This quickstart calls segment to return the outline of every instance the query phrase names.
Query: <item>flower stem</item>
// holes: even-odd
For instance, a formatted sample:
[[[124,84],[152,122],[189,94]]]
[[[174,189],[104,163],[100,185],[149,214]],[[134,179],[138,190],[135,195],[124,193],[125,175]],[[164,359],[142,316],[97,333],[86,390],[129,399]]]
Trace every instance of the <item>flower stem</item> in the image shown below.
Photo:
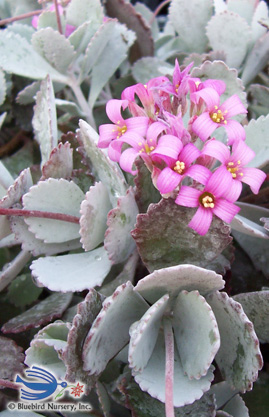
[[[8,208],[0,208],[0,215],[14,216],[33,217],[44,218],[63,221],[80,224],[79,223],[79,217],[74,216],[62,213],[47,212],[43,211],[33,210],[18,209]]]
[[[85,114],[86,115],[86,119],[91,126],[96,130],[96,124],[93,116],[92,109],[90,106],[81,90],[80,86],[78,84],[76,79],[74,78],[70,78],[68,84],[72,89],[75,96],[81,109]]]
[[[156,9],[151,19],[150,18],[149,25],[151,26],[157,15],[158,15],[162,8],[169,4],[172,1],[170,0],[164,0]]]
[[[163,321],[164,328],[165,350],[166,355],[165,370],[165,405],[166,417],[175,417],[174,410],[173,392],[174,372],[174,338],[172,326],[171,322],[168,318],[164,318]]]
[[[0,26],[3,26],[10,23],[21,20],[38,15],[42,13],[44,11],[39,9],[40,10],[37,10],[23,14],[9,18],[4,19],[0,20]]]
[[[61,21],[60,15],[59,11],[58,2],[57,0],[53,0],[55,8],[57,23],[58,29],[60,34],[63,34],[62,26]]]

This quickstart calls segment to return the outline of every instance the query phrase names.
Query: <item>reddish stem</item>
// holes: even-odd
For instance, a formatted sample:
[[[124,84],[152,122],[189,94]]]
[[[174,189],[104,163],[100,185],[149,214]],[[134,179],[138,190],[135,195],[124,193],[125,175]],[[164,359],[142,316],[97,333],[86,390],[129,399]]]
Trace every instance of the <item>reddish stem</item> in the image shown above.
[[[63,34],[62,26],[61,21],[60,15],[59,11],[58,2],[57,0],[52,0],[54,1],[56,16],[57,21],[58,29],[61,34]]]
[[[149,22],[150,27],[151,26],[154,20],[159,13],[162,9],[164,7],[172,1],[170,0],[164,0],[156,9],[153,16],[152,17]]]
[[[168,318],[164,318],[163,322],[164,326],[165,351],[166,355],[165,370],[165,405],[166,417],[175,417],[174,410],[173,392],[174,372],[174,338],[172,326],[171,322]]]
[[[1,379],[0,380],[0,386],[4,386],[6,388],[17,389],[21,386],[13,382],[7,380]]]
[[[23,14],[9,18],[4,19],[0,20],[0,26],[6,25],[7,24],[12,23],[16,21],[21,20],[41,14],[44,11],[39,9],[40,10],[37,10]]]
[[[59,213],[47,212],[35,210],[16,209],[8,208],[0,208],[0,215],[14,216],[33,217],[52,219],[57,220],[64,221],[72,223],[76,223],[79,224],[79,218],[75,216]]]

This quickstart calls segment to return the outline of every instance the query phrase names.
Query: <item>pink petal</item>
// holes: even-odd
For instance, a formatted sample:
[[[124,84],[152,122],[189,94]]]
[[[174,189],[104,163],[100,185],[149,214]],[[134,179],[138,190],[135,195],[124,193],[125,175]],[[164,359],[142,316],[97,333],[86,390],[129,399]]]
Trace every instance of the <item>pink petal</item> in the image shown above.
[[[204,166],[200,165],[192,165],[185,171],[185,175],[186,175],[192,178],[200,183],[204,185],[208,182],[209,179],[212,174],[210,170]]]
[[[213,194],[216,198],[223,196],[228,191],[232,184],[233,179],[231,175],[226,168],[227,167],[221,166],[212,174],[208,181],[206,185],[205,190]]]
[[[175,136],[171,135],[163,135],[159,140],[156,149],[151,152],[151,155],[154,160],[154,155],[158,156],[159,157],[163,160],[168,163],[171,162],[171,159],[175,161],[178,157],[178,155],[183,147],[181,140]]]
[[[208,231],[212,221],[213,216],[212,209],[207,208],[199,207],[192,219],[188,225],[191,228],[201,235],[205,235]]]
[[[137,84],[126,88],[122,91],[121,98],[123,100],[134,101],[135,99],[135,93],[137,86]]]
[[[212,139],[212,140],[207,141],[202,150],[202,154],[210,156],[216,159],[222,163],[222,164],[226,164],[230,157],[230,153],[229,149],[226,145],[221,142],[217,141],[216,139]]]
[[[195,207],[199,206],[199,198],[202,192],[194,188],[187,186],[182,186],[177,197],[175,201],[176,204],[188,207]]]
[[[204,112],[193,122],[192,127],[193,132],[203,141],[204,141],[209,138],[209,137],[214,131],[217,127],[219,127],[217,123],[214,123],[210,117],[208,112]]]
[[[149,142],[153,144],[151,145],[156,147],[157,143],[157,139],[158,137],[167,127],[164,123],[160,122],[154,122],[148,128],[146,137],[148,142]],[[152,142],[151,141],[152,138]]]
[[[238,140],[233,144],[232,149],[232,158],[233,162],[238,162],[236,161],[240,160],[241,167],[246,165],[255,157],[255,153],[251,148],[247,146],[245,142],[241,140]]]
[[[201,154],[200,150],[194,145],[190,143],[186,145],[185,145],[179,156],[179,160],[182,162],[184,162],[186,167],[189,167]]]
[[[121,150],[123,143],[123,141],[122,141],[115,140],[111,142],[108,148],[108,155],[111,160],[115,162],[119,162],[121,154]]]
[[[215,215],[224,221],[228,223],[232,223],[231,222],[234,217],[240,210],[240,208],[231,202],[228,201],[223,199],[219,199],[215,201],[215,205],[213,209],[212,210]]]
[[[266,174],[262,171],[256,168],[246,168],[248,167],[241,169],[241,171],[243,174],[242,178],[241,176],[241,181],[249,185],[251,189],[254,194],[258,194],[260,188],[262,184],[266,178]]]
[[[104,124],[99,126],[99,134],[100,134],[98,143],[98,147],[101,148],[107,148],[110,143],[113,139],[116,139],[118,132],[115,125],[109,124]]]
[[[127,131],[134,131],[139,134],[145,137],[148,127],[149,120],[148,117],[134,117],[132,118],[126,119],[124,123],[127,127]]]
[[[194,103],[198,103],[199,99],[200,98],[204,100],[207,106],[207,108],[209,112],[214,109],[214,106],[219,106],[220,97],[218,93],[215,89],[211,88],[205,88],[203,89],[191,94],[191,99]]]
[[[119,125],[120,125],[124,124],[124,120],[122,117],[121,113],[121,109],[125,110],[128,105],[128,101],[126,100],[122,100],[112,99],[108,101],[106,107],[106,111],[107,115],[112,122],[116,124],[120,121]]]
[[[135,92],[136,94],[139,98],[143,106],[143,107],[147,108],[148,107],[152,104],[152,99],[149,93],[148,87],[146,87],[142,84],[137,84],[136,87]]]
[[[137,152],[145,147],[146,143],[145,139],[142,136],[135,132],[130,132],[128,131],[118,139],[117,138],[115,142],[114,140],[111,144],[112,147],[117,146],[118,146],[118,143],[125,143],[129,145],[133,148],[136,149]]]
[[[172,192],[178,185],[183,177],[179,174],[168,167],[165,167],[161,172],[158,177],[157,182],[157,187],[161,193],[162,194],[166,194]]]
[[[235,94],[234,95],[230,97],[220,106],[220,110],[223,112],[227,110],[227,114],[226,114],[228,118],[232,117],[239,114],[246,114],[247,112],[247,110],[242,103],[239,97]]]
[[[77,27],[69,24],[66,24],[65,31],[65,37],[69,37],[75,30],[76,28]]]
[[[237,201],[241,193],[242,189],[242,184],[240,180],[234,179],[233,179],[231,187],[226,191],[225,195],[225,199],[231,202],[233,202]]]
[[[224,81],[220,80],[212,79],[207,79],[209,80],[205,80],[202,84],[204,89],[209,87],[215,89],[219,95],[220,95],[224,93],[226,89],[226,85]]]
[[[138,153],[135,149],[131,148],[125,150],[121,155],[119,163],[121,167],[124,171],[128,172],[136,176],[137,170],[133,170],[133,165],[135,160],[139,154]]]
[[[39,16],[35,16],[32,18],[32,22],[31,22],[33,27],[36,29],[37,29]]]
[[[239,140],[245,140],[246,135],[245,130],[241,124],[237,121],[233,120],[227,120],[227,124],[225,125],[223,125],[227,133],[228,139],[228,145],[232,145],[235,142]]]

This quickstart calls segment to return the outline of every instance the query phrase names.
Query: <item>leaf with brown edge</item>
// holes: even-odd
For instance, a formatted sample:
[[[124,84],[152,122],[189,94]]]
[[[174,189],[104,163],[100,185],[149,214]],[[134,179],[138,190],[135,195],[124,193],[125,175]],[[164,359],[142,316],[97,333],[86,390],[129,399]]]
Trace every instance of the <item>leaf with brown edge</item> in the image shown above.
[[[24,358],[23,349],[17,345],[14,341],[8,338],[0,336],[0,349],[1,353],[0,360],[0,379],[6,379],[12,381],[14,377],[16,372],[22,372],[24,368],[23,361],[24,363]]]
[[[151,30],[150,28],[140,13],[137,12],[132,4],[127,3],[123,0],[106,0],[105,5],[107,13],[110,17],[117,18],[121,23],[125,23],[129,29],[133,30],[136,33],[137,39],[130,51],[130,61],[133,63],[142,57],[147,56],[154,56],[154,45]]]
[[[150,272],[158,269],[181,264],[193,264],[201,267],[205,267],[223,251],[228,246],[232,239],[230,235],[230,227],[217,217],[214,217],[208,233],[204,236],[200,236],[187,226],[194,214],[195,209],[178,206],[173,199],[162,199],[159,203],[150,205],[146,214],[138,214],[135,228],[131,233],[134,239],[143,262]]]
[[[52,150],[49,159],[45,163],[42,168],[42,175],[41,180],[49,179],[50,177],[58,179],[62,178],[66,179],[70,179],[72,174],[73,166],[73,151],[69,142],[59,143],[59,145]]]
[[[67,346],[64,351],[62,357],[66,367],[66,372],[65,379],[70,382],[75,382],[78,380],[86,384],[86,394],[93,387],[96,381],[96,378],[83,370],[82,353],[82,348],[84,340],[88,333],[94,320],[102,307],[102,302],[106,298],[93,289],[91,289],[82,302],[77,305],[77,313],[74,317],[71,328],[68,335],[67,342]]]
[[[147,210],[150,203],[158,203],[162,197],[159,192],[153,185],[150,172],[141,158],[135,160],[135,165],[137,169],[137,174],[134,180],[136,186],[135,193],[135,198],[140,212],[144,214]]]

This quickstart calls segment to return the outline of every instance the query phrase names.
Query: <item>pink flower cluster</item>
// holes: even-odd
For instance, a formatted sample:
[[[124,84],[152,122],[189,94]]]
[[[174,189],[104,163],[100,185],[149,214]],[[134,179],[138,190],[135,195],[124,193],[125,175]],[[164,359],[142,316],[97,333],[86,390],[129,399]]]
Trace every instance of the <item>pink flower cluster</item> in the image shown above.
[[[260,169],[245,167],[256,155],[245,143],[245,131],[242,125],[232,117],[239,115],[244,115],[248,112],[236,94],[223,101],[221,97],[227,87],[223,81],[211,79],[203,82],[197,78],[192,78],[189,73],[192,64],[181,71],[177,60],[171,81],[168,77],[160,77],[152,79],[145,85],[137,84],[125,89],[120,100],[112,99],[107,103],[106,112],[113,124],[102,124],[99,129],[100,136],[98,146],[102,148],[108,148],[108,154],[112,161],[118,162],[123,170],[132,174],[136,174],[134,163],[138,155],[142,158],[151,173],[153,182],[162,195],[175,198],[175,203],[182,206],[198,208],[189,226],[201,235],[206,234],[215,215],[229,224],[240,209],[234,203],[239,198],[242,188],[242,182],[248,184],[254,193],[257,194],[266,176]],[[227,137],[227,145],[210,136],[219,128],[225,129]],[[184,126],[183,119],[189,107],[189,120],[187,128]],[[125,118],[121,115],[127,108],[133,117]]]

